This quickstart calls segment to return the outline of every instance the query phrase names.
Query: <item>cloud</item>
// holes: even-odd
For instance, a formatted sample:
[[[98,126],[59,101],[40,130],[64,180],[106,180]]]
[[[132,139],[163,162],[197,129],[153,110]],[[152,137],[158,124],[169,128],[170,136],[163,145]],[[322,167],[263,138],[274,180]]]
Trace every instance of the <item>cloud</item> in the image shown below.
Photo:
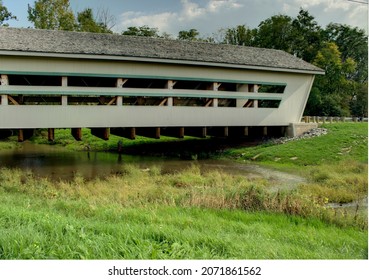
[[[120,15],[120,19],[118,24],[115,28],[115,32],[120,32],[131,26],[141,26],[146,25],[157,28],[162,32],[167,32],[173,34],[177,34],[179,30],[183,30],[187,28],[196,28],[196,22],[201,21],[210,23],[212,20],[212,15],[227,12],[238,9],[244,5],[237,0],[207,0],[205,4],[202,6],[194,1],[188,0],[181,0],[181,9],[177,11],[158,13],[139,12],[129,11]]]
[[[286,14],[292,17],[296,17],[300,8],[306,9],[313,16],[320,26],[324,27],[331,22],[346,24],[365,29],[368,33],[367,18],[368,20],[367,10],[369,6],[350,2],[346,0],[181,0],[178,5],[167,5],[164,11],[149,12],[149,10],[133,11],[129,11],[120,15],[119,22],[114,31],[121,32],[131,26],[141,26],[145,25],[158,28],[160,32],[166,32],[175,36],[181,30],[188,30],[195,27],[203,36],[210,36],[221,28],[231,27],[244,24],[252,28],[257,27],[260,22],[276,14]]]

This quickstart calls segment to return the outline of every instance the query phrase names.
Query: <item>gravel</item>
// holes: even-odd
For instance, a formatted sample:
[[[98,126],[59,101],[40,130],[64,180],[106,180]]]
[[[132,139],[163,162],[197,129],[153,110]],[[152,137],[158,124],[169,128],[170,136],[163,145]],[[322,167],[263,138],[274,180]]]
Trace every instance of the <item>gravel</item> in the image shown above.
[[[306,132],[299,136],[293,137],[284,137],[270,140],[269,142],[270,142],[273,144],[283,144],[292,141],[303,139],[307,139],[320,136],[325,135],[328,133],[328,130],[324,128],[314,128]]]

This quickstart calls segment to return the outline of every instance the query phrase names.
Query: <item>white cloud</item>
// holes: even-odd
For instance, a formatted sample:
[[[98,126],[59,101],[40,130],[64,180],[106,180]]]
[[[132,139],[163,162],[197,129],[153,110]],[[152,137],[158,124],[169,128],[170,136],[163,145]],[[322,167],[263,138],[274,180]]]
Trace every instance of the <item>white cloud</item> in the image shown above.
[[[164,31],[168,29],[168,27],[172,21],[176,20],[177,15],[174,13],[167,12],[156,14],[146,14],[142,12],[134,12],[130,11],[122,14],[120,22],[115,29],[118,29],[117,33],[125,30],[129,27],[134,26],[142,26],[146,25],[157,28],[161,31]]]
[[[145,10],[124,12],[120,17],[120,23],[116,26],[115,31],[120,32],[127,29],[130,26],[141,26],[145,25],[158,28],[160,32],[166,32],[175,35],[181,30],[187,30],[191,28],[196,28],[202,35],[207,36],[225,27],[232,27],[241,24],[245,24],[252,28],[257,27],[260,22],[276,14],[286,14],[292,17],[296,17],[300,8],[307,9],[309,12],[322,27],[331,22],[341,23],[359,27],[368,30],[367,23],[367,10],[368,6],[350,2],[346,0],[237,0],[180,0],[180,6],[175,10],[170,10],[171,6],[167,6],[165,11],[152,12]]]

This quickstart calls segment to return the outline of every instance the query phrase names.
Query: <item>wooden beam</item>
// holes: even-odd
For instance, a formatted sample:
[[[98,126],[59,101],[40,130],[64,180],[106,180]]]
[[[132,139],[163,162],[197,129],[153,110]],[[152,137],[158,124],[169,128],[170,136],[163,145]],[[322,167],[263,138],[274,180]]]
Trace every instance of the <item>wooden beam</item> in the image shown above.
[[[115,101],[116,103],[117,97],[115,97],[111,99],[107,104],[107,106],[109,106],[113,104]]]
[[[49,128],[48,131],[48,141],[53,142],[55,138],[55,129],[53,128]]]
[[[97,137],[106,141],[107,140],[109,140],[110,134],[110,128],[91,128],[91,134]]]
[[[111,128],[110,130],[110,134],[120,136],[131,140],[135,140],[136,138],[136,128],[130,127],[132,128]]]
[[[184,127],[167,127],[165,128],[161,128],[160,132],[162,134],[160,135],[170,136],[168,137],[184,138],[184,131],[185,131]]]
[[[19,104],[12,96],[8,95],[8,97],[9,101],[10,101],[15,105],[19,105]]]
[[[34,134],[34,129],[19,129],[18,132],[18,142],[23,142],[31,138]]]
[[[211,136],[220,137],[228,137],[229,135],[229,131],[228,127],[211,127],[210,129],[209,127],[207,134]]]
[[[207,136],[207,128],[205,127],[186,127],[184,130],[184,134],[189,136],[201,138],[206,138]]]
[[[72,128],[71,131],[72,136],[76,139],[74,140],[81,141],[82,139],[82,129],[80,128]]]
[[[150,138],[159,139],[160,139],[160,133],[161,131],[159,127],[143,127],[139,128],[136,128],[136,134],[139,135]]]
[[[169,98],[166,98],[162,100],[158,106],[163,106],[167,103],[168,99]]]

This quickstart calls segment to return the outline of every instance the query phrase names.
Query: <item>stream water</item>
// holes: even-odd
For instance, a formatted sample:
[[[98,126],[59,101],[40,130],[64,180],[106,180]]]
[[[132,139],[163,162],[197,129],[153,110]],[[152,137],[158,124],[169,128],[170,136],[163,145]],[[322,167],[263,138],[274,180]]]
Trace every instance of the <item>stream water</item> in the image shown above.
[[[122,167],[127,164],[134,164],[145,170],[149,169],[153,166],[159,166],[163,173],[170,173],[182,170],[188,168],[195,163],[200,166],[202,171],[215,170],[220,170],[229,174],[240,175],[250,178],[262,178],[268,181],[271,191],[286,190],[297,188],[298,185],[306,181],[304,178],[291,174],[266,168],[256,165],[238,163],[230,160],[215,160],[211,159],[201,160],[187,160],[159,157],[136,156],[104,152],[70,151],[60,147],[45,145],[38,145],[27,142],[23,142],[20,148],[0,151],[0,167],[17,168],[24,170],[29,170],[38,177],[46,177],[52,180],[73,180],[76,173],[82,176],[86,179],[103,178],[122,171]],[[346,207],[351,208],[357,207],[357,202],[345,205],[338,205],[332,204],[331,207],[338,208]],[[367,198],[358,204],[367,208]]]
[[[275,188],[282,185],[286,188],[293,188],[305,180],[300,177],[282,172],[266,169],[259,166],[239,163],[228,160],[214,160],[210,159],[202,160],[186,160],[170,158],[141,156],[123,155],[105,152],[69,151],[60,147],[45,145],[38,145],[27,142],[23,142],[20,148],[0,151],[0,167],[16,168],[32,171],[36,176],[47,177],[53,180],[72,180],[77,172],[86,179],[101,178],[122,171],[122,167],[127,164],[134,164],[143,169],[151,168],[154,165],[160,167],[163,173],[169,173],[179,171],[189,167],[194,163],[198,164],[203,171],[217,169],[230,174],[235,174],[255,178],[263,178],[269,180]]]

